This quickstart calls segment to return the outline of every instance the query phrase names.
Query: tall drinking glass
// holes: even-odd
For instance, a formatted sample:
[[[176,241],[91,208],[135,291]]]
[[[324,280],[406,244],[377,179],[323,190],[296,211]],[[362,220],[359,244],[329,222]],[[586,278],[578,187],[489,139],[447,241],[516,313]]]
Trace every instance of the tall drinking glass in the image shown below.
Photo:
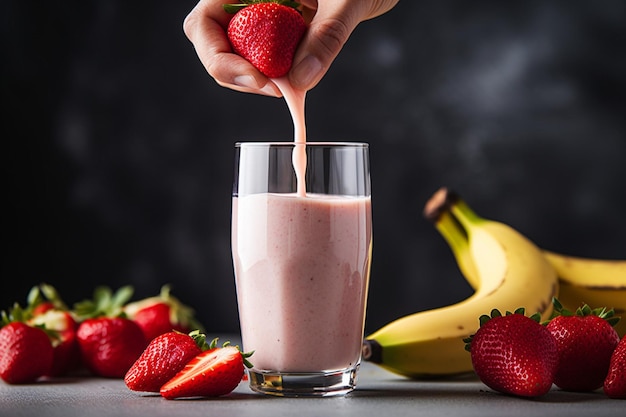
[[[255,366],[248,371],[251,390],[281,396],[324,396],[345,394],[354,389],[362,345],[372,248],[372,230],[370,176],[368,145],[364,143],[275,142],[265,143],[246,142],[236,144],[232,221],[232,248],[243,349],[254,353],[250,360]],[[302,170],[303,175],[296,175],[296,170]]]

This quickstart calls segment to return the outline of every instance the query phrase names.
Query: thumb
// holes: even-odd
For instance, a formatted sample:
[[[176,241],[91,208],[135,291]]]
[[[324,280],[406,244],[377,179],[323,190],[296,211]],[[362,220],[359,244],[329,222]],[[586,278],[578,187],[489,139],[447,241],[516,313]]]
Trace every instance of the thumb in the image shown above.
[[[295,54],[292,67],[289,76],[292,85],[297,89],[308,90],[314,87],[325,74],[355,28],[366,14],[365,8],[354,6],[365,2],[351,2],[351,6],[345,7],[345,2],[321,2]]]

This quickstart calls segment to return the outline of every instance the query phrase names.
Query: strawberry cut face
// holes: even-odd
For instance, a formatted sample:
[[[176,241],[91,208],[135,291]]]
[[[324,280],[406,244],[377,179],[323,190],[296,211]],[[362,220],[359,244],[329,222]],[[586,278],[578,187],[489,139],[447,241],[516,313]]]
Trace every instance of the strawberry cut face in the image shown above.
[[[161,388],[160,393],[165,399],[172,399],[186,397],[215,397],[225,395],[235,389],[244,375],[244,358],[238,348],[233,346],[210,349],[193,358],[182,370]]]

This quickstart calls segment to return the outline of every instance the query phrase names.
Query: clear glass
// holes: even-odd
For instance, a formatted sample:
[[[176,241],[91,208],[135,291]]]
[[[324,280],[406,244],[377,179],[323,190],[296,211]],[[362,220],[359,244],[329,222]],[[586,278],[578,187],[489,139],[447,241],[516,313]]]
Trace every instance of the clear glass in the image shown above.
[[[325,396],[346,394],[354,389],[361,353],[372,250],[372,220],[368,145],[363,143],[314,143],[298,144],[287,142],[265,143],[247,142],[236,144],[232,221],[232,248],[243,349],[254,353],[250,360],[254,366],[249,372],[250,388],[255,391],[280,396]],[[293,158],[299,153],[306,156],[305,194],[299,189]]]

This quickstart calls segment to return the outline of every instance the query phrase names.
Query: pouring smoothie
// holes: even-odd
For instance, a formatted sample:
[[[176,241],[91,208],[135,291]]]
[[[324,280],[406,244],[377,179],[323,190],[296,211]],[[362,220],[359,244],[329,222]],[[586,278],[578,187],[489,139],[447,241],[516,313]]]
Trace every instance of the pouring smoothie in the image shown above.
[[[344,369],[358,364],[362,339],[371,247],[371,201],[369,195],[336,195],[306,192],[305,171],[307,167],[307,150],[305,134],[304,117],[304,93],[293,90],[285,79],[277,82],[283,91],[293,118],[295,143],[284,152],[292,152],[292,169],[296,174],[296,192],[284,193],[261,192],[244,195],[240,193],[233,198],[233,229],[232,242],[243,344],[246,351],[255,350],[255,369],[301,372]],[[317,170],[315,159],[310,170]]]
[[[372,233],[368,146],[355,143],[307,143],[304,108],[306,91],[293,88],[286,76],[273,76],[265,73],[281,91],[291,114],[294,126],[294,142],[258,143],[238,143],[236,147],[237,168],[233,194],[232,231],[232,249],[243,346],[245,351],[254,351],[254,368],[249,371],[251,388],[256,391],[280,395],[334,395],[353,390],[361,352],[371,257]],[[231,26],[240,24],[235,15],[229,26],[229,37],[235,50],[252,62],[258,53],[250,53],[246,38],[238,51],[240,34],[247,30],[236,27],[234,39],[231,35]],[[286,12],[285,20],[293,22],[293,10]],[[248,14],[241,24],[249,24],[251,18]],[[257,68],[268,69],[263,61]],[[266,52],[263,44],[258,50]]]

